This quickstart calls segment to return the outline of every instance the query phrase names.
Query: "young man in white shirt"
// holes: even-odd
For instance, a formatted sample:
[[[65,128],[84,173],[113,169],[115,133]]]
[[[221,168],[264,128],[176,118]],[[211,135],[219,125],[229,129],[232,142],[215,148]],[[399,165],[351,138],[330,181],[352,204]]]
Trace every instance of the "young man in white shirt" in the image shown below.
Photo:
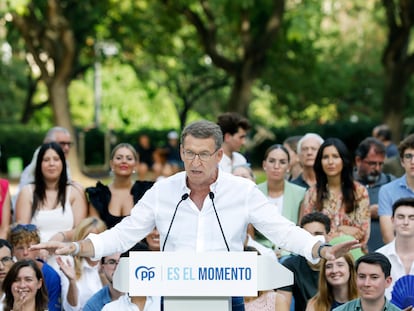
[[[414,247],[413,249],[414,241],[414,198],[407,197],[409,198],[402,198],[396,201],[393,205],[392,223],[395,233],[395,239],[391,242],[378,249],[377,251],[387,256],[390,261],[392,266],[391,270],[392,284],[386,289],[385,294],[388,299],[391,299],[391,292],[396,281],[406,275],[414,275]]]
[[[228,113],[221,114],[218,118],[217,124],[219,125],[221,130],[223,134],[223,142],[222,146],[223,150],[223,156],[219,164],[219,168],[225,171],[231,173],[233,168],[240,165],[246,164],[247,162],[246,158],[240,153],[241,147],[245,144],[246,140],[247,133],[251,127],[249,121],[245,118],[237,113],[231,112],[226,112]]]

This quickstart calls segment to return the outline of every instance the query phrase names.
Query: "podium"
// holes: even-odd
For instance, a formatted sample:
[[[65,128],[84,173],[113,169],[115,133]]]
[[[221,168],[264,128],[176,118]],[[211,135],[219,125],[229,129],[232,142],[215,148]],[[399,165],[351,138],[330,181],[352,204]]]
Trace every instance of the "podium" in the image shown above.
[[[254,252],[208,252],[204,253],[184,252],[130,252],[130,258],[121,258],[113,277],[113,286],[119,291],[128,292],[130,296],[164,296],[164,311],[185,311],[189,310],[208,311],[212,310],[219,311],[226,311],[231,310],[231,296],[257,296],[257,291],[271,290],[293,284],[293,273],[272,258],[265,256],[259,256]]]

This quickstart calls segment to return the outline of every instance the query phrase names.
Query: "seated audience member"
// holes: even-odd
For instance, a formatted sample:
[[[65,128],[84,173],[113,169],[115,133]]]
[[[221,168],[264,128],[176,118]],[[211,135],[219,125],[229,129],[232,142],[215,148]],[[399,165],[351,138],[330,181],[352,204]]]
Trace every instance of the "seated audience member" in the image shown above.
[[[7,274],[14,262],[12,256],[12,246],[7,240],[1,239],[0,240],[0,311],[3,311],[4,304],[5,298],[5,293],[3,290],[3,283]]]
[[[320,262],[316,264],[313,264],[303,257],[298,255],[292,255],[282,262],[285,267],[292,271],[294,275],[294,285],[284,287],[277,290],[280,293],[284,295],[289,305],[292,303],[292,298],[294,298],[295,311],[301,311],[305,310],[308,300],[317,293],[320,267]],[[301,221],[301,227],[309,232],[313,235],[324,235],[326,240],[331,226],[329,217],[319,212],[314,212],[304,216]]]
[[[165,154],[166,158],[166,162],[165,164],[169,166],[171,169],[171,175],[183,169],[183,163],[181,159],[180,152],[180,147],[179,136],[177,132],[175,131],[170,131],[167,135],[167,144],[163,147]]]
[[[274,204],[274,208],[282,215],[296,224],[298,223],[299,208],[305,194],[306,189],[290,182],[285,179],[289,167],[290,157],[288,150],[282,145],[278,144],[274,144],[266,150],[262,164],[266,177],[266,181],[262,183],[258,184],[258,188],[266,195],[269,201]],[[255,232],[254,239],[265,246],[271,248],[277,247],[256,230]],[[283,252],[280,254],[287,254]]]
[[[2,284],[2,289],[5,294],[4,309],[6,311],[42,311],[47,309],[47,291],[43,279],[42,273],[37,264],[31,258],[26,260],[20,260],[12,265]]]
[[[394,240],[377,250],[377,252],[384,254],[391,262],[391,274],[392,280],[390,286],[386,288],[385,293],[387,299],[391,300],[391,294],[395,283],[402,277],[406,275],[414,275],[414,197],[410,198],[402,198],[394,202],[392,209],[393,209],[392,220],[393,228],[395,232],[395,236]]]
[[[384,124],[382,124],[375,127],[372,132],[372,136],[376,138],[381,141],[384,145],[386,149],[386,156],[387,158],[398,157],[398,150],[397,145],[392,142],[392,132],[388,125]]]
[[[384,245],[381,234],[378,215],[378,197],[380,188],[396,178],[392,175],[383,173],[383,167],[385,159],[385,146],[377,138],[369,137],[361,141],[355,152],[355,166],[354,175],[355,179],[366,187],[368,192],[369,197],[371,218],[370,235],[368,242],[368,250],[373,251]]]
[[[358,294],[356,284],[356,274],[354,266],[354,260],[352,255],[349,253],[344,256],[333,260],[329,260],[321,259],[321,270],[319,275],[318,288],[317,294],[309,300],[305,311],[330,311],[346,302],[354,299],[358,297]]]
[[[386,288],[390,286],[392,281],[390,276],[391,264],[387,257],[382,254],[375,252],[360,257],[355,264],[357,277],[356,281],[359,297],[344,304],[334,309],[336,311],[365,310],[376,310],[399,311],[400,309],[388,301],[384,295]]]
[[[103,220],[108,228],[112,228],[126,216],[130,214],[132,208],[149,188],[153,185],[153,181],[132,181],[133,173],[139,160],[136,152],[133,146],[127,143],[120,143],[112,150],[110,163],[111,171],[113,175],[113,181],[108,185],[103,185],[99,180],[95,187],[90,187],[86,188],[86,192],[89,203],[89,215],[97,217]]]
[[[286,138],[283,142],[283,146],[288,150],[290,157],[289,169],[287,177],[288,180],[291,181],[299,177],[303,170],[299,160],[299,157],[297,151],[298,141],[304,136],[298,135],[296,136],[291,136]]]
[[[145,239],[142,240],[138,243],[135,246],[131,251],[160,251],[160,236],[158,230],[154,228],[151,233],[148,234]]]
[[[154,157],[155,147],[151,143],[149,136],[146,134],[140,134],[138,137],[138,142],[135,148],[138,154],[139,159],[139,163],[137,164],[138,176],[140,180],[146,180],[148,172],[152,171],[154,163]]]
[[[409,197],[414,197],[414,173],[412,168],[414,156],[414,134],[411,134],[404,139],[399,145],[398,147],[401,163],[406,173],[401,177],[381,187],[379,194],[379,204],[378,211],[382,236],[384,243],[390,243],[394,238],[393,226],[391,218],[392,216],[392,207],[394,202],[400,198]]]
[[[327,214],[331,221],[331,227],[329,239],[342,235],[350,235],[359,240],[365,251],[367,248],[367,244],[370,232],[370,218],[369,201],[367,189],[363,185],[353,180],[352,160],[348,150],[345,144],[337,138],[330,138],[325,140],[318,150],[314,166],[317,183],[308,189],[305,195],[301,208],[301,215],[316,211]]]
[[[85,311],[100,311],[106,304],[117,299],[125,293],[119,291],[113,287],[113,275],[117,266],[119,262],[120,255],[121,254],[117,253],[112,255],[106,256],[101,259],[101,270],[108,284],[106,285],[92,296],[86,303],[83,309]]]
[[[161,297],[157,296],[129,296],[126,292],[126,294],[120,296],[118,299],[108,303],[102,309],[102,311],[135,311],[139,310],[146,311],[159,311],[164,309],[161,305]],[[142,251],[142,250],[138,243],[127,251],[121,254],[121,257],[129,257],[129,252],[132,251]]]
[[[66,171],[68,180],[71,180],[70,175],[69,164],[67,161],[67,159],[72,143],[70,132],[65,128],[61,127],[54,127],[49,129],[44,138],[43,143],[44,144],[55,142],[60,145],[62,149],[65,156],[66,166]],[[25,167],[21,175],[17,193],[26,185],[34,183],[35,179],[35,174],[37,159],[40,148],[39,146],[35,151],[32,158],[30,164]]]
[[[9,183],[7,179],[0,178],[0,238],[5,239],[6,239],[10,224],[12,216],[11,217],[12,207],[11,202],[10,187]]]
[[[62,282],[62,299],[63,309],[66,311],[82,310],[87,300],[103,287],[103,284],[99,274],[100,262],[91,260],[89,257],[72,256],[74,257],[67,256],[67,258],[57,257],[56,260],[60,268],[60,275]],[[101,220],[95,217],[90,217],[83,219],[75,229],[74,238],[75,241],[86,238],[91,232],[96,234],[104,231],[106,227],[105,223]]]
[[[249,179],[254,182],[255,182],[256,178],[252,169],[250,163],[245,163],[247,164],[243,164],[233,167],[232,172],[233,175]]]
[[[80,189],[78,184],[74,184],[68,178],[66,170],[66,162],[63,150],[58,143],[53,142],[41,145],[37,158],[34,184],[29,184],[23,187],[18,195],[16,203],[16,222],[26,224],[32,223],[37,226],[42,242],[50,240],[69,241],[72,239],[74,227],[83,219],[87,216],[87,204],[83,189]]]
[[[29,250],[30,246],[40,243],[40,235],[35,225],[31,224],[24,225],[22,224],[17,224],[12,226],[9,235],[9,240],[13,247],[13,255],[18,260],[30,259],[36,262],[37,266],[41,269],[47,291],[48,299],[48,310],[51,311],[55,310],[60,311],[61,309],[61,280],[59,274],[48,264],[39,258],[39,251],[35,250]]]
[[[317,153],[320,146],[324,141],[320,135],[313,133],[307,133],[298,141],[297,150],[299,161],[302,167],[302,172],[297,178],[292,180],[292,183],[296,184],[307,189],[312,186],[316,183],[316,178],[314,168],[314,164]]]

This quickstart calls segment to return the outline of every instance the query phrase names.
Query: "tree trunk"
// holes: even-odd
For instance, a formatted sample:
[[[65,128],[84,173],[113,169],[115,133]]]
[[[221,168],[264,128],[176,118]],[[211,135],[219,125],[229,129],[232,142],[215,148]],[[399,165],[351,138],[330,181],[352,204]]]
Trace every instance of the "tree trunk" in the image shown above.
[[[248,115],[248,110],[251,98],[252,92],[252,87],[255,79],[250,76],[245,77],[241,75],[235,77],[235,79],[231,92],[228,103],[228,110],[231,111],[237,112],[243,115]]]
[[[394,142],[397,143],[402,139],[402,127],[404,116],[404,109],[406,105],[406,91],[408,80],[402,73],[404,71],[397,68],[392,68],[394,69],[387,70],[386,83],[384,89],[383,105],[384,117],[384,121],[390,128],[392,132],[392,137]]]

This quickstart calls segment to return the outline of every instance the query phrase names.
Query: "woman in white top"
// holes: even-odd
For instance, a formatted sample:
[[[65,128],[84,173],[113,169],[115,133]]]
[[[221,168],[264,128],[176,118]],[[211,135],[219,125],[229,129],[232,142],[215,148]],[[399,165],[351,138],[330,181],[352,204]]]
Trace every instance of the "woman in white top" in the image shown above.
[[[100,261],[92,261],[89,257],[83,258],[78,256],[70,257],[69,256],[65,258],[59,257],[55,258],[60,268],[60,273],[62,288],[62,306],[65,311],[71,311],[82,310],[87,300],[103,287],[102,280],[99,273]],[[86,238],[91,232],[96,234],[104,231],[107,227],[103,221],[96,217],[88,217],[80,222],[80,224],[75,228],[74,239],[76,241]]]
[[[39,230],[42,242],[50,240],[64,241],[68,241],[72,240],[74,227],[83,219],[87,216],[87,203],[83,188],[78,184],[74,184],[68,180],[65,157],[62,149],[58,143],[52,142],[41,145],[36,163],[34,184],[30,184],[23,187],[17,198],[16,205],[16,222],[24,224],[32,223],[36,225]]]

